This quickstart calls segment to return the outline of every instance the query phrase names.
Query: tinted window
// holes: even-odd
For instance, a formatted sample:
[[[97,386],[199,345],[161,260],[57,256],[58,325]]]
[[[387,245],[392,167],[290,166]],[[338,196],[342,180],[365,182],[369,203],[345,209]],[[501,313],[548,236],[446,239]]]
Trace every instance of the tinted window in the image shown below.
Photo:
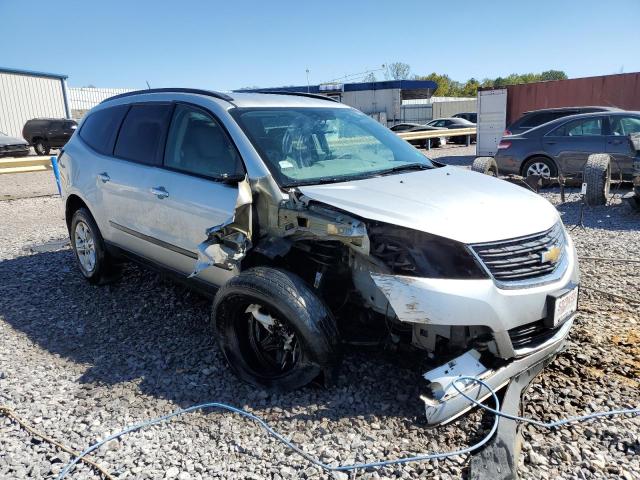
[[[97,111],[89,115],[83,124],[79,135],[90,147],[100,153],[108,155],[112,154],[115,140],[119,127],[128,108],[126,104]]]
[[[522,122],[522,127],[528,127],[530,128],[541,125],[562,117],[570,115],[576,112],[545,112],[543,113],[534,114],[527,118]]]
[[[210,116],[202,110],[184,105],[177,105],[168,135],[164,162],[165,166],[186,172],[213,177],[220,177],[243,172],[240,157],[236,149],[220,125]]]
[[[141,104],[132,106],[123,123],[115,147],[114,156],[149,165],[161,165],[161,157],[164,147],[164,142],[173,106],[169,104],[162,104],[153,103],[149,104]]]
[[[552,135],[559,136],[591,136],[602,135],[602,117],[583,119],[571,121],[563,125],[554,131]]]
[[[614,116],[610,117],[612,134],[625,136],[632,133],[636,133],[640,132],[640,117],[632,117]]]

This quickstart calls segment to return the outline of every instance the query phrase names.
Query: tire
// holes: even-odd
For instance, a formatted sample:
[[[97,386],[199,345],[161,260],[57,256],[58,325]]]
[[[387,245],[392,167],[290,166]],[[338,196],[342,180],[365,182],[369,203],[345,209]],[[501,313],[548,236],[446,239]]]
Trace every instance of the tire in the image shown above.
[[[602,205],[606,204],[609,194],[611,179],[611,160],[609,155],[605,154],[591,154],[588,158],[583,171],[583,180],[587,185],[585,197],[588,205]]]
[[[471,168],[473,172],[474,171],[488,175],[496,177],[498,176],[498,169],[496,161],[493,157],[477,157],[474,161]]]
[[[301,387],[311,382],[323,372],[330,374],[339,361],[339,336],[335,321],[325,304],[300,277],[284,270],[266,267],[256,267],[245,271],[234,277],[221,287],[214,300],[212,310],[212,322],[215,328],[219,345],[231,369],[241,380],[259,387],[277,391],[290,391]],[[263,344],[272,347],[269,352]],[[264,325],[271,322],[270,330]],[[261,314],[264,321],[257,320]]]
[[[49,145],[44,139],[38,138],[39,139],[34,139],[34,144],[33,142],[34,149],[37,154],[41,156],[44,156],[49,154],[51,149]]]
[[[104,241],[98,227],[89,211],[85,208],[80,208],[73,213],[70,228],[70,240],[76,259],[79,268],[82,274],[89,283],[94,284],[104,283],[113,279],[115,268],[105,248]]]
[[[522,166],[522,176],[526,177],[530,175],[538,175],[544,179],[548,179],[552,177],[557,177],[558,173],[557,168],[553,161],[546,157],[538,156],[530,159]]]

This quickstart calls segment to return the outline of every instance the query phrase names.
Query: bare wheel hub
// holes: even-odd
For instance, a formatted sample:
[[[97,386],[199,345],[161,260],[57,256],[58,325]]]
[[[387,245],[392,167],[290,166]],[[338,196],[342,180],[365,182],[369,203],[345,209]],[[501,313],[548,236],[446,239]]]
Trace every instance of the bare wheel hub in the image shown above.
[[[264,305],[252,303],[245,310],[249,324],[249,342],[255,355],[273,374],[284,373],[292,368],[297,362],[300,356],[298,341],[294,331],[288,325],[272,314]]]

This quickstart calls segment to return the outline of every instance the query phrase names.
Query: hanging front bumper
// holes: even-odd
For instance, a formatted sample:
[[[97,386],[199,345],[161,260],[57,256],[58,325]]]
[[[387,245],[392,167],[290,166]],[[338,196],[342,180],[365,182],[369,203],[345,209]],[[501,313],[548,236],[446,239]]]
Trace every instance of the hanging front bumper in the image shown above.
[[[475,405],[462,395],[451,386],[451,382],[455,379],[462,376],[470,376],[480,379],[496,391],[507,385],[512,378],[535,368],[538,364],[551,361],[555,355],[563,349],[568,334],[573,324],[574,315],[562,324],[554,336],[545,342],[528,355],[513,359],[503,366],[496,369],[487,368],[480,361],[480,353],[475,350],[471,350],[443,365],[424,374],[424,378],[429,382],[430,394],[420,396],[424,403],[427,422],[430,426],[445,424],[455,419],[472,408]],[[477,383],[460,381],[457,385],[466,395],[478,401],[482,401],[489,397],[491,393]]]

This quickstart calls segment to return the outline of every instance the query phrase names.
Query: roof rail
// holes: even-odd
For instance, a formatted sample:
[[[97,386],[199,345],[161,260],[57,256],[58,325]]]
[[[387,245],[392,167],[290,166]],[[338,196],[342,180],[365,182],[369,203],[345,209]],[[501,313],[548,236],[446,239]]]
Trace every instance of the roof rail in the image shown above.
[[[124,93],[113,96],[106,99],[101,102],[102,103],[121,98],[137,95],[149,93],[187,93],[203,95],[221,99],[230,102],[234,99],[230,96],[222,93],[209,90],[190,88],[153,88],[155,89],[138,90]]]
[[[320,94],[309,93],[303,92],[281,91],[264,91],[254,90],[249,93],[269,94],[286,95],[306,97],[318,99],[332,101],[332,102],[341,103],[336,100],[327,96]]]

